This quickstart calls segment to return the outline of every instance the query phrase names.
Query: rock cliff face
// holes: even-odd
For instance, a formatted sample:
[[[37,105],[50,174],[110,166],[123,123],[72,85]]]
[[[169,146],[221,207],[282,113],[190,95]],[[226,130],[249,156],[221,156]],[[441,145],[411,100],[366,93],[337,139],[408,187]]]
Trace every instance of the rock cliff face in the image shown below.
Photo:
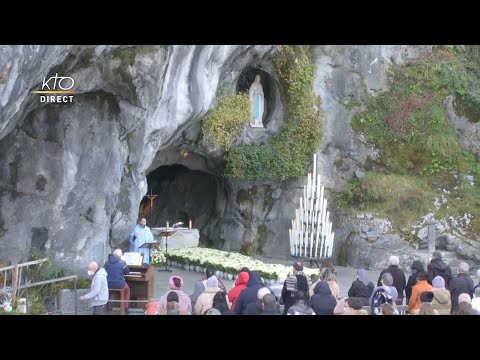
[[[146,175],[157,154],[173,145],[186,129],[195,124],[214,106],[219,85],[235,78],[247,64],[261,60],[273,46],[144,46],[128,47],[106,46],[2,46],[0,52],[0,252],[2,260],[15,262],[25,258],[30,246],[47,249],[60,261],[73,268],[83,265],[91,259],[103,260],[110,249],[107,245],[116,246],[124,241],[136,222],[140,201],[147,191]],[[30,92],[40,89],[44,77],[54,75],[73,77],[76,85],[73,103],[40,104],[39,96]]]
[[[223,178],[220,152],[205,147],[200,140],[201,118],[213,108],[222,89],[234,89],[243,70],[249,66],[269,74],[270,101],[275,103],[265,130],[255,133],[248,129],[241,141],[267,141],[283,123],[285,96],[270,58],[275,46],[1,46],[0,51],[0,260],[17,261],[24,259],[31,246],[48,251],[71,268],[78,268],[92,259],[103,260],[110,249],[124,243],[140,212],[148,217],[148,206],[141,200],[147,192],[147,175],[164,166],[171,166],[172,173],[148,181],[154,191],[166,195],[157,199],[157,209],[172,208],[172,213],[159,211],[153,225],[161,226],[166,219],[172,224],[182,216],[193,219],[201,234],[201,243],[232,250],[261,251],[268,256],[286,256],[288,252],[288,232],[304,179],[281,182],[237,182]],[[323,184],[329,189],[339,189],[360,169],[368,157],[375,156],[375,149],[369,147],[361,136],[353,133],[350,123],[352,113],[347,105],[351,100],[387,87],[388,66],[393,63],[402,64],[430,50],[430,46],[315,46],[316,91],[322,98],[326,118],[324,139],[318,152],[318,165]],[[372,241],[360,251],[345,251],[342,247],[345,241],[352,241],[352,231],[361,239],[360,224],[352,230],[346,226],[352,220],[339,215],[331,217],[337,232],[335,257],[347,264],[377,268],[384,265],[388,250]],[[43,79],[56,73],[75,79],[74,99],[72,103],[44,104],[31,91],[40,89]],[[177,173],[178,165],[204,174]],[[202,215],[190,210],[202,200]],[[401,239],[395,239],[403,248],[410,246]],[[176,176],[182,177],[174,187]],[[366,262],[374,256],[380,260]],[[170,206],[176,199],[182,203]],[[181,213],[182,204],[188,211]],[[209,186],[199,186],[207,180]]]
[[[360,99],[366,94],[388,89],[388,69],[391,64],[405,64],[431,50],[431,46],[373,45],[369,46],[315,46],[315,56],[317,91],[322,98],[326,117],[325,134],[320,151],[322,155],[317,166],[327,186],[331,188],[342,188],[346,181],[352,178],[356,170],[360,169],[368,157],[375,157],[376,150],[367,145],[363,137],[354,133],[351,127],[351,120],[353,113],[351,104]]]

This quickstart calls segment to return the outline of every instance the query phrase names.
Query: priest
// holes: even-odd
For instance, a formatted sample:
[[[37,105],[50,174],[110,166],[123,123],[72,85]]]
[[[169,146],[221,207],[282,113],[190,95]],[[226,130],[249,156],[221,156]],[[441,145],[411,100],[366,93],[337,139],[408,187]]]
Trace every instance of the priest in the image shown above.
[[[140,222],[136,226],[134,230],[130,235],[130,252],[139,252],[144,254],[143,262],[150,265],[150,248],[141,248],[142,245],[146,243],[151,243],[155,242],[153,235],[150,229],[146,224],[146,218],[141,218]]]

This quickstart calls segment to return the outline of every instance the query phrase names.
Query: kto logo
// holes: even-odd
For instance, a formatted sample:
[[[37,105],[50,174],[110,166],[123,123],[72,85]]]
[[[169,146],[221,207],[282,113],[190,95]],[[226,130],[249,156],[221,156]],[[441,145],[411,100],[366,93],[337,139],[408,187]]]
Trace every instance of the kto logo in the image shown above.
[[[70,77],[59,77],[57,72],[55,75],[49,78],[44,77],[41,90],[31,92],[38,94],[46,94],[40,96],[40,102],[45,103],[68,103],[73,101],[73,94],[75,93],[72,89],[75,84],[74,78]]]

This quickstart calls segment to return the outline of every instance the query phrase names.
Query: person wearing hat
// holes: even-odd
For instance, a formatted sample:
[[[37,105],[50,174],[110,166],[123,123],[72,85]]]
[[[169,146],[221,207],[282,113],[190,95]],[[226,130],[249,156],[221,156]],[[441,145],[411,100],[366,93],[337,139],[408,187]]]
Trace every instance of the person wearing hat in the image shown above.
[[[432,281],[433,289],[432,287],[433,296],[432,305],[435,310],[441,315],[449,315],[451,307],[451,296],[450,292],[445,287],[445,283],[444,279],[440,276],[436,276]]]
[[[434,251],[432,254],[432,258],[430,262],[427,267],[428,275],[428,283],[432,285],[433,279],[437,276],[441,276],[445,281],[445,288],[449,290],[449,284],[452,278],[452,273],[451,269],[442,259],[442,254],[438,251]]]
[[[166,308],[167,304],[167,297],[171,292],[175,292],[178,296],[178,301],[181,311],[184,312],[192,313],[192,306],[191,302],[190,297],[181,290],[183,286],[183,280],[180,276],[176,276],[176,275],[169,278],[169,282],[170,290],[165,293],[161,298],[157,309],[158,313],[163,313]]]

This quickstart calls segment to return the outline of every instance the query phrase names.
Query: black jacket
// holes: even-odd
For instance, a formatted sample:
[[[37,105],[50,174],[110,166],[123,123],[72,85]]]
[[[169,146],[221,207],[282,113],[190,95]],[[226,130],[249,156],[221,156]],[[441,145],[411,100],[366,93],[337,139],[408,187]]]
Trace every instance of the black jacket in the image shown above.
[[[385,273],[389,273],[392,275],[393,281],[393,285],[397,290],[398,294],[398,298],[403,298],[406,285],[406,277],[404,271],[399,268],[399,267],[394,265],[390,265],[388,268],[383,270],[380,274],[377,284],[377,286],[381,286],[381,276]]]
[[[369,299],[372,293],[374,288],[374,283],[370,282],[366,285],[358,279],[352,283],[351,287],[348,292],[348,297],[355,297],[359,298],[362,302],[363,307],[364,306],[369,306]]]
[[[284,306],[284,314],[286,315],[287,312],[289,308],[295,304],[295,294],[289,291],[287,291],[286,286],[286,279],[285,281],[282,290],[281,296]],[[308,281],[305,275],[294,275],[297,279],[297,290],[303,291],[307,296],[307,299],[309,296],[309,290]]]
[[[452,313],[455,311],[458,304],[458,298],[460,294],[465,293],[469,294],[472,299],[473,297],[474,282],[467,273],[459,273],[456,277],[452,278],[449,289],[451,294],[451,305],[452,303],[451,312]]]
[[[332,315],[335,307],[337,303],[334,296],[332,294],[329,286],[327,282],[323,281],[319,281],[316,285],[314,289],[314,294],[311,298],[310,303],[310,307],[312,308],[316,315]]]
[[[424,267],[422,262],[418,260],[414,261],[411,267],[412,274],[409,276],[406,287],[405,288],[406,302],[407,306],[412,293],[412,287],[417,284],[417,276],[418,272],[423,271],[424,271]]]
[[[263,311],[262,300],[258,300],[255,302],[249,303],[246,308],[244,315],[257,315],[261,313]]]
[[[432,259],[430,263],[427,267],[428,273],[428,284],[432,284],[433,279],[437,276],[441,276],[445,282],[445,288],[448,289],[450,288],[450,282],[452,279],[452,273],[451,268],[440,259],[436,258],[437,259]]]
[[[260,274],[256,271],[250,272],[250,278],[247,284],[247,288],[242,291],[239,296],[236,303],[234,310],[236,314],[246,314],[247,306],[250,303],[257,303],[258,301],[257,293],[260,288],[264,287],[263,283],[262,283]]]

